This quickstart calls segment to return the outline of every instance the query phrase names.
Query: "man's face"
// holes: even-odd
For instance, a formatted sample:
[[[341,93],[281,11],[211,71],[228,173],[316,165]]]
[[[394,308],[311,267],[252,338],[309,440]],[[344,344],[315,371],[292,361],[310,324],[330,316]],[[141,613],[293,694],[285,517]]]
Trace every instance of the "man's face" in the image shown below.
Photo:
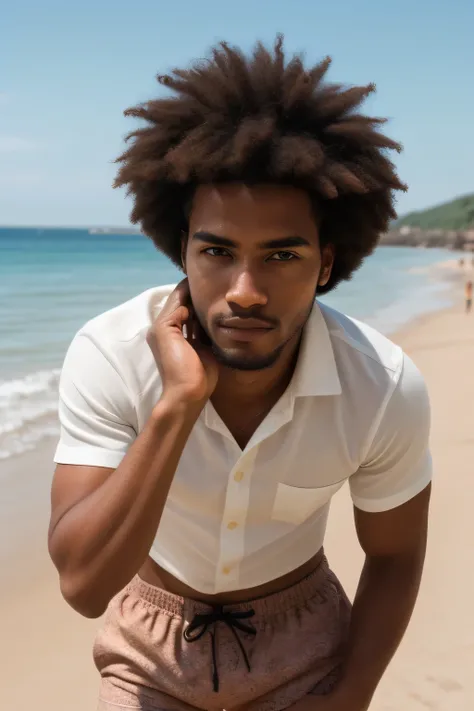
[[[192,205],[188,238],[183,245],[183,256],[195,313],[210,339],[217,359],[228,367],[241,370],[258,370],[272,366],[289,343],[296,342],[310,313],[318,284],[324,284],[329,280],[333,257],[330,246],[320,251],[317,225],[309,197],[304,191],[285,186],[267,185],[248,187],[241,183],[202,185],[197,189]]]

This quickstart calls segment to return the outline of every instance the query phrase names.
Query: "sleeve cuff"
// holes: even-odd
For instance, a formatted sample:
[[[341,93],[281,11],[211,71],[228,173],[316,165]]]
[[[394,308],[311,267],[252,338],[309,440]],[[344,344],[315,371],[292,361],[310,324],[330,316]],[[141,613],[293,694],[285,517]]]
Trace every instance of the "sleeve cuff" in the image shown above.
[[[432,480],[432,471],[431,466],[428,466],[422,478],[418,479],[412,486],[398,493],[382,499],[365,499],[352,495],[352,501],[355,507],[360,510],[369,513],[381,513],[398,507],[406,503],[419,494],[429,485]]]
[[[72,447],[59,442],[54,457],[54,463],[59,464],[79,465],[88,466],[94,466],[110,468],[117,468],[121,462],[126,453],[125,451],[109,450],[101,448],[89,446],[83,447]]]

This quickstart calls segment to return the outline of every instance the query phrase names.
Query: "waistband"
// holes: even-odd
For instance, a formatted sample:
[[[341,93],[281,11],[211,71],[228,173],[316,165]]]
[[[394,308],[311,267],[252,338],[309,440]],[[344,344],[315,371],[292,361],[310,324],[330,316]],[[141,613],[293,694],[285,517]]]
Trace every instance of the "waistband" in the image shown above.
[[[226,611],[244,611],[252,608],[257,616],[266,616],[281,613],[287,610],[300,607],[316,597],[320,603],[325,602],[327,598],[327,592],[335,583],[335,579],[329,568],[327,558],[323,557],[317,568],[311,573],[300,581],[289,587],[275,593],[238,603],[233,603],[223,606]],[[125,589],[126,593],[136,596],[147,603],[155,606],[171,615],[183,617],[190,612],[198,613],[207,612],[217,606],[179,596],[147,583],[137,575]]]

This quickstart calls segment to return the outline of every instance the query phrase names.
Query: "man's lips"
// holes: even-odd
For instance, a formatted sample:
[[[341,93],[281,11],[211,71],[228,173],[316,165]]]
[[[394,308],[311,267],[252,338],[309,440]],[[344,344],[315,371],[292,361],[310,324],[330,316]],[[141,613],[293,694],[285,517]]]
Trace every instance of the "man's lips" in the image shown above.
[[[266,322],[256,319],[243,319],[233,318],[219,324],[219,330],[228,337],[233,340],[247,342],[255,340],[265,335],[274,328]]]
[[[260,319],[248,318],[243,318],[233,317],[217,323],[220,328],[240,329],[244,330],[263,329],[269,330],[274,327],[266,321]]]

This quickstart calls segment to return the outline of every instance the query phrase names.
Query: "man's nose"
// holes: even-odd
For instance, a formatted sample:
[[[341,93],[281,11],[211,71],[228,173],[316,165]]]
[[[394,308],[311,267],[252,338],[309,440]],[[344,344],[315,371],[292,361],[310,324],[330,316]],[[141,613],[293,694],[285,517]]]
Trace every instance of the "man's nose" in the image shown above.
[[[257,283],[256,275],[251,273],[248,268],[244,268],[234,277],[226,295],[226,299],[229,304],[233,303],[243,309],[248,309],[258,306],[265,306],[268,301],[267,295],[260,284]]]

